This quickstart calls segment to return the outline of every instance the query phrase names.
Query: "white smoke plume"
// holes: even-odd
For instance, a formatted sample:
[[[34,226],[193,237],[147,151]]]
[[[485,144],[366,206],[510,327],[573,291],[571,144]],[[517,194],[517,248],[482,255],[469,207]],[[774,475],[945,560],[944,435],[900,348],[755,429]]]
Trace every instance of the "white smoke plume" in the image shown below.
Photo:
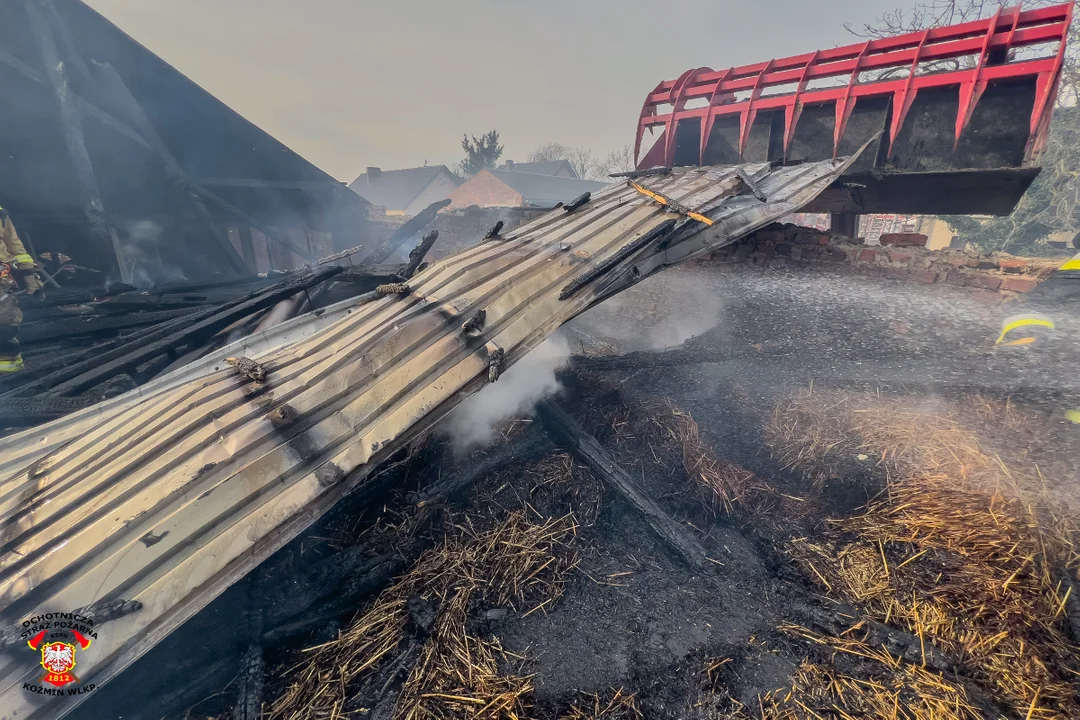
[[[569,329],[588,339],[612,343],[624,352],[667,349],[678,346],[721,325],[724,319],[725,301],[715,280],[694,269],[678,268],[648,280],[590,310],[570,323]]]
[[[569,344],[562,334],[557,333],[549,338],[514,365],[494,383],[488,385],[458,406],[444,421],[443,430],[452,438],[455,448],[459,451],[490,442],[494,436],[496,427],[505,420],[518,415],[531,415],[539,401],[557,393],[561,387],[555,376],[556,371],[566,366],[569,356]]]
[[[120,243],[122,280],[141,289],[148,289],[159,284],[182,281],[187,279],[179,269],[163,262],[160,252],[164,231],[161,226],[151,220],[142,220],[129,222],[123,226],[124,239]]]

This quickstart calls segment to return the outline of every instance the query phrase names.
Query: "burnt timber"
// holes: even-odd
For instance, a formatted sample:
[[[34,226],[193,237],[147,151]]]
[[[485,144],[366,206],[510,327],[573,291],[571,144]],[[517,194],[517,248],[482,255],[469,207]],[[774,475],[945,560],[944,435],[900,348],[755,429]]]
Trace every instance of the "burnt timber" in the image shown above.
[[[0,105],[3,111],[0,151],[6,159],[0,197],[32,253],[62,252],[113,281],[154,283],[235,279],[269,269],[287,270],[363,243],[368,231],[367,202],[219,101],[79,0],[32,0],[7,3],[0,33]]]
[[[89,682],[105,683],[328,510],[374,470],[492,378],[492,359],[508,368],[570,318],[645,277],[718,248],[807,204],[847,168],[850,158],[776,169],[768,164],[682,170],[650,182],[651,188],[713,219],[712,227],[669,213],[631,189],[615,185],[572,212],[557,209],[491,243],[476,245],[434,264],[410,279],[408,292],[359,301],[313,334],[262,354],[225,350],[257,360],[269,373],[257,389],[222,359],[188,371],[185,380],[115,398],[104,410],[92,408],[43,427],[1,440],[4,556],[0,561],[0,619],[9,624],[39,606],[83,606],[116,598],[141,601],[143,610],[110,622]],[[10,657],[0,662],[0,699],[23,717],[63,715],[75,704],[56,705],[21,692],[26,665]],[[481,309],[487,314],[483,329],[474,336],[461,332],[462,324]],[[675,228],[641,247],[635,241],[674,220]],[[593,279],[562,301],[560,290],[584,275]],[[769,200],[762,204],[739,176],[749,176]],[[79,514],[62,512],[71,503],[84,508]]]

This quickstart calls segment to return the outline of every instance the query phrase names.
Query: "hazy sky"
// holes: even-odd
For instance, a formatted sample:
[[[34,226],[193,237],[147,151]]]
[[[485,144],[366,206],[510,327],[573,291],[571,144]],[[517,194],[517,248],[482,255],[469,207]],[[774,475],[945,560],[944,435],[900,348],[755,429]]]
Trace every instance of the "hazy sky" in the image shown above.
[[[369,165],[391,168],[458,162],[462,134],[498,129],[506,149],[503,159],[522,160],[534,146],[547,141],[590,147],[599,155],[630,142],[644,96],[659,82],[698,65],[718,69],[853,42],[842,24],[860,25],[909,0],[743,0],[456,0],[305,0],[85,0],[95,9],[227,104],[338,179],[351,180]]]

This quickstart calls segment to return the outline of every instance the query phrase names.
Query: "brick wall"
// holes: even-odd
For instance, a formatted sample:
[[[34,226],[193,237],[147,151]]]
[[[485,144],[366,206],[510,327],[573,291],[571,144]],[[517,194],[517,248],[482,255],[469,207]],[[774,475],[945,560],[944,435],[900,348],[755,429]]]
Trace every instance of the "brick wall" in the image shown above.
[[[420,231],[417,237],[430,231],[433,227],[440,232],[439,239],[428,255],[428,259],[440,259],[479,242],[500,219],[504,222],[503,234],[549,211],[533,209],[496,207],[484,208],[474,206],[463,209],[446,209],[438,214],[434,223]],[[402,216],[387,216],[377,222],[372,222],[370,236],[364,243],[375,249],[409,219]],[[416,242],[412,242],[405,249],[406,253]]]
[[[823,231],[791,225],[771,225],[740,241],[713,253],[705,262],[739,262],[771,267],[829,268],[924,284],[944,283],[1010,294],[1028,292],[1063,263],[1063,259],[1022,257],[1001,253],[980,254],[971,251],[944,249],[933,251],[918,247],[871,247],[844,242]]]
[[[543,210],[498,207],[482,208],[475,206],[459,210],[446,209],[437,216],[435,227],[440,233],[439,239],[431,252],[431,258],[441,258],[477,243],[487,234],[498,221],[504,221],[504,226],[501,232],[504,234],[547,212]]]
[[[447,196],[451,199],[450,209],[459,209],[473,206],[488,207],[492,206],[515,207],[522,204],[523,200],[521,195],[486,171],[481,171],[470,178]]]

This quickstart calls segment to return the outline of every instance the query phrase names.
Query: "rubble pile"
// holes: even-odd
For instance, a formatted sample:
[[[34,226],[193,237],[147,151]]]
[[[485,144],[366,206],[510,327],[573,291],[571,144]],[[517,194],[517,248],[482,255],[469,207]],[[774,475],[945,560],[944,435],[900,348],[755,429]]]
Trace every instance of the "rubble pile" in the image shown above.
[[[859,716],[909,718],[1070,717],[1080,710],[1070,689],[1080,658],[1068,579],[1080,564],[1074,549],[1080,530],[1043,479],[1030,474],[1037,459],[1003,454],[997,443],[1008,433],[1033,432],[1036,419],[1021,409],[970,396],[929,411],[908,398],[797,389],[770,407],[736,399],[759,422],[769,475],[718,456],[691,415],[664,398],[632,399],[602,375],[566,375],[567,395],[582,402],[576,416],[618,465],[643,478],[658,507],[706,549],[707,568],[696,568],[578,459],[549,446],[483,474],[433,512],[422,490],[402,496],[400,523],[374,527],[359,539],[378,545],[408,547],[425,533],[431,546],[328,641],[282,654],[267,683],[277,695],[263,704],[268,718],[709,718],[787,720]],[[520,443],[537,428],[517,422],[506,444]],[[590,646],[584,657],[564,637],[577,634]],[[870,500],[838,503],[838,493]]]
[[[905,345],[936,326],[918,318],[940,312],[938,305],[899,305],[889,289],[876,298],[854,286],[841,296],[827,282],[815,284],[836,317],[811,329],[817,300],[793,286],[799,305],[772,290],[773,276],[733,275],[693,267],[662,280],[672,297],[654,315],[688,304],[677,296],[722,283],[751,306],[724,308],[725,321],[675,349],[626,352],[603,316],[572,327],[584,341],[558,378],[563,391],[501,425],[493,445],[464,452],[439,431],[416,439],[334,509],[80,707],[76,717],[107,717],[119,706],[142,708],[131,717],[299,720],[339,718],[534,718],[538,720],[759,720],[864,717],[972,720],[985,717],[1063,718],[1080,713],[1073,690],[1080,663],[1080,603],[1073,585],[1080,565],[1075,483],[1045,407],[1008,392],[944,383],[923,371],[927,386],[841,374],[835,358],[819,372],[808,360],[847,349],[837,337],[855,337],[852,354],[870,363],[863,342],[912,366],[928,362],[926,349],[906,357]],[[325,289],[349,268],[301,271],[194,313],[217,312],[257,300],[264,309],[228,320],[235,330],[276,306],[266,293],[295,298],[297,283]],[[655,297],[647,285],[627,295],[623,315]],[[977,357],[936,344],[934,352],[964,365]],[[799,328],[797,355],[773,339]],[[983,303],[972,301],[976,318],[990,317]],[[777,376],[774,370],[789,361],[797,371]],[[950,296],[951,312],[967,312]]]
[[[0,379],[0,433],[40,424],[126,392],[201,359],[238,340],[268,330],[296,316],[321,311],[328,306],[373,291],[378,284],[404,281],[408,265],[336,265],[333,259],[293,271],[256,275],[231,281],[165,284],[143,290],[119,283],[90,289],[50,291],[20,300],[24,319],[18,335],[27,369]]]
[[[746,263],[774,268],[814,267],[846,270],[860,274],[926,284],[946,284],[1014,294],[1029,292],[1061,265],[1061,259],[1023,257],[1001,252],[981,253],[974,250],[949,249],[929,250],[924,247],[896,245],[868,246],[828,232],[784,223],[767,227],[736,243],[711,254],[707,262]]]

